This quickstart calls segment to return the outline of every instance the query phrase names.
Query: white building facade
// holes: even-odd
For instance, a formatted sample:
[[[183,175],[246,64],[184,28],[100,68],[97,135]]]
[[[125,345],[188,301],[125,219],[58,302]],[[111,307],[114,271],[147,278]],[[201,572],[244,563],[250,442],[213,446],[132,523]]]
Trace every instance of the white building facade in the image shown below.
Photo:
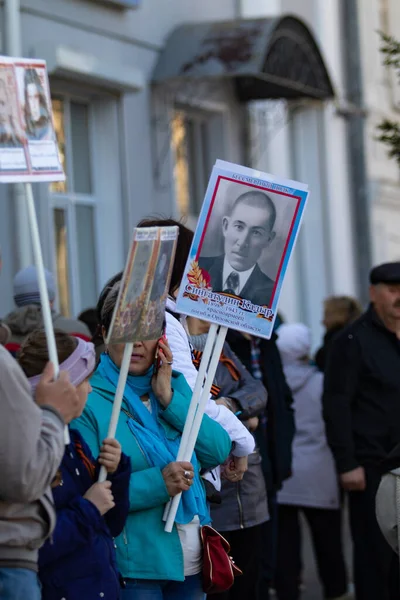
[[[364,97],[366,117],[366,151],[368,174],[368,189],[371,212],[371,222],[373,246],[373,258],[375,263],[400,260],[400,169],[395,160],[388,158],[388,148],[376,139],[378,135],[377,126],[385,118],[400,122],[400,82],[396,72],[383,66],[383,57],[380,51],[381,44],[378,30],[400,40],[400,3],[396,0],[358,0],[359,5],[363,74]]]
[[[281,311],[288,320],[302,320],[311,326],[317,344],[322,333],[320,324],[323,298],[330,294],[358,294],[359,273],[348,148],[340,0],[201,0],[127,0],[123,1],[59,0],[22,0],[19,14],[23,55],[47,59],[50,76],[56,129],[67,178],[66,184],[34,185],[46,266],[58,276],[58,304],[63,313],[74,315],[95,303],[103,282],[123,267],[132,227],[144,216],[186,217],[188,224],[195,225],[211,166],[217,157],[309,183],[311,193],[302,228],[282,294]],[[29,258],[29,248],[13,186],[0,186],[0,240],[4,266],[0,282],[0,315],[12,308],[12,277]],[[238,63],[255,60],[250,38],[249,58],[243,57],[244,44],[236,42],[233,59],[223,39],[223,60],[208,56],[201,23],[217,24],[217,31],[240,40],[241,19],[252,19],[261,36],[271,28],[282,35],[282,52],[266,54],[264,66],[251,79],[242,77]],[[187,24],[194,24],[193,35],[199,38],[199,51],[196,65],[186,61],[191,30]],[[381,200],[374,205],[374,222],[391,224],[390,219],[382,216]],[[7,0],[0,2],[0,22],[4,23]],[[296,62],[296,48],[305,52],[304,60]],[[1,41],[5,53],[7,38],[4,30]],[[382,160],[393,176],[397,171]],[[368,173],[373,171],[368,157]]]

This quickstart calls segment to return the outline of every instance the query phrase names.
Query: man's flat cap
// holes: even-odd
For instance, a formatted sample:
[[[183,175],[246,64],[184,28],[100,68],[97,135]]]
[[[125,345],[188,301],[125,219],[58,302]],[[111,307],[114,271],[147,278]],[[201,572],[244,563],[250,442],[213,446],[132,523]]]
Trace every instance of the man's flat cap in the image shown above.
[[[381,283],[392,284],[400,283],[400,262],[392,262],[379,265],[373,268],[370,273],[370,282],[373,286]]]

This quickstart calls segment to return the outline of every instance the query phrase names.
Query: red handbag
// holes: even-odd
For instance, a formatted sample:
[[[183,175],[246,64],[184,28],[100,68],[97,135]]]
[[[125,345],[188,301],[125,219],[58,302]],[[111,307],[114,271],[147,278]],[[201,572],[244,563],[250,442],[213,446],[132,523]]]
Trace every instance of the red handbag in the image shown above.
[[[203,590],[208,594],[215,594],[224,592],[230,589],[233,585],[235,577],[243,574],[241,570],[236,566],[231,556],[229,556],[230,549],[230,545],[226,539],[210,526],[203,526],[201,529],[201,535],[203,546]]]

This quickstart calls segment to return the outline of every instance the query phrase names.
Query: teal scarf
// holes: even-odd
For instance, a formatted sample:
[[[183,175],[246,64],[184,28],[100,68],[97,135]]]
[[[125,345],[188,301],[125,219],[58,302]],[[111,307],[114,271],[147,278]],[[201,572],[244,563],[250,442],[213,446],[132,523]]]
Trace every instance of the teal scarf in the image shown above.
[[[128,425],[144,453],[150,465],[162,469],[172,462],[176,461],[181,435],[177,435],[174,439],[168,438],[162,423],[162,408],[152,390],[153,366],[142,376],[128,375],[127,382],[124,393],[124,399],[129,407],[129,412],[135,417],[129,419]],[[190,489],[182,494],[182,498],[175,521],[180,524],[186,524],[192,521],[197,514],[202,525],[209,524],[211,520],[206,501],[204,488],[200,477],[197,459],[194,452],[191,462],[194,469],[194,480]],[[117,387],[119,375],[119,370],[108,355],[102,354],[98,370],[99,374]],[[151,405],[151,413],[140,399],[143,395],[148,395]]]

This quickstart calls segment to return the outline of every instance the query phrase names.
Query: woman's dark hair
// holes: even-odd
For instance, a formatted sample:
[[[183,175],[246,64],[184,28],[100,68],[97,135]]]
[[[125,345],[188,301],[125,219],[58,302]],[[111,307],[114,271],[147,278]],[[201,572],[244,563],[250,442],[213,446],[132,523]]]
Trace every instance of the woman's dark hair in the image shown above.
[[[117,282],[121,281],[123,274],[122,270],[120,272],[113,276],[104,286],[100,294],[96,307],[96,311],[97,323],[101,324],[102,311],[104,303],[108,294]]]
[[[96,308],[90,308],[81,312],[78,317],[78,320],[86,324],[92,336],[94,336],[96,332],[98,322],[97,317],[97,313]]]
[[[97,325],[95,333],[93,334],[92,341],[96,347],[101,346],[103,343],[102,330],[101,332],[102,322],[102,312],[105,301],[109,293],[116,283],[122,279],[123,272],[121,271],[115,275],[106,283],[101,292],[95,309],[96,313],[96,323]]]
[[[190,249],[193,241],[194,233],[188,228],[180,222],[173,219],[157,219],[145,218],[136,226],[140,228],[149,227],[157,227],[178,226],[179,232],[176,254],[172,271],[169,293],[173,295],[176,290],[180,287]]]
[[[27,336],[22,344],[17,356],[17,359],[22,369],[27,377],[32,377],[42,373],[49,359],[46,335],[44,329],[37,329]],[[78,340],[64,332],[59,330],[54,330],[59,364],[65,361],[74,351],[78,344]]]
[[[113,314],[114,310],[117,300],[120,287],[120,282],[117,280],[108,292],[104,297],[103,302],[101,309],[100,322],[100,328],[104,327],[107,334],[110,327]]]

